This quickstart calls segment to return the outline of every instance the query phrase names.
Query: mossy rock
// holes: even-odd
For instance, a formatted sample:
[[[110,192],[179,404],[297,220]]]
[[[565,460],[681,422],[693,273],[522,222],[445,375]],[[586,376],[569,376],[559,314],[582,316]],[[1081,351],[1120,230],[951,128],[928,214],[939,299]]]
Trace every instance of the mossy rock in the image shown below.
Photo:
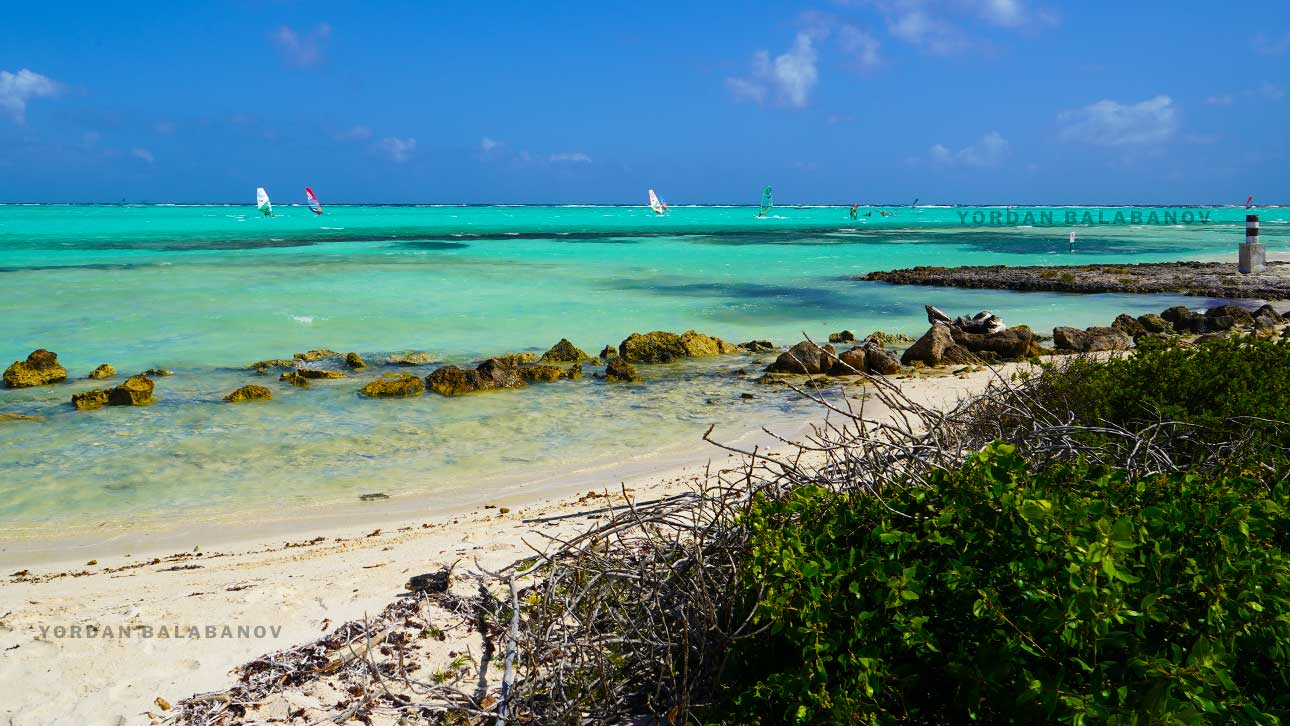
[[[635,367],[624,358],[618,358],[608,362],[606,367],[605,376],[606,381],[611,382],[637,382],[643,380]]]
[[[620,343],[619,350],[620,357],[629,363],[665,363],[688,356],[689,353],[680,335],[664,331],[654,331],[644,334],[634,333]]]
[[[578,363],[592,360],[591,356],[575,346],[567,338],[562,338],[559,342],[543,354],[539,360],[543,363]]]
[[[145,371],[144,375],[155,377],[164,377],[173,375],[175,373],[170,370],[162,368],[153,368]]]
[[[270,369],[277,368],[290,368],[296,366],[296,361],[292,359],[266,359],[249,365],[247,368],[254,370],[261,375],[266,375]]]
[[[739,348],[719,338],[690,330],[680,336],[681,343],[688,357],[709,357],[718,355],[738,353]]]
[[[308,378],[302,375],[297,370],[293,370],[282,373],[279,379],[282,382],[286,382],[296,387],[308,387],[310,383]]]
[[[387,359],[387,364],[392,365],[401,365],[410,366],[427,365],[435,362],[436,356],[428,352],[422,351],[412,351],[392,354]]]
[[[563,371],[561,375],[562,378],[570,380],[580,380],[583,376],[583,371],[582,364],[576,363]]]
[[[619,353],[617,349],[612,346],[607,345],[602,350],[598,356],[603,360],[608,361],[618,357]]]
[[[559,380],[564,376],[565,370],[557,366],[541,364],[534,365],[520,368],[520,373],[524,380],[530,382],[554,382]]]
[[[764,340],[751,340],[738,344],[737,347],[753,353],[762,352],[769,352],[776,349],[772,342]]]
[[[272,400],[272,394],[269,388],[257,385],[246,385],[241,387],[224,397],[224,401],[232,403],[256,400]]]
[[[40,416],[14,413],[0,413],[0,423],[19,421],[39,421],[44,419]]]
[[[317,379],[334,379],[346,377],[346,373],[342,371],[320,369],[302,368],[280,375],[280,380],[287,380],[289,376],[293,374],[297,376],[312,380]]]
[[[366,368],[367,364],[359,354],[355,352],[348,352],[345,357],[345,362],[348,367],[355,370],[359,369]]]
[[[421,396],[425,391],[426,387],[421,378],[415,375],[406,373],[390,373],[363,386],[360,392],[364,396],[372,398],[402,397],[401,398]]]
[[[425,386],[430,390],[444,396],[458,396],[475,391],[477,388],[467,373],[474,373],[452,365],[440,367],[425,378]]]
[[[315,362],[327,358],[339,357],[342,355],[334,350],[326,349],[316,349],[301,353],[295,353],[293,357],[296,361]]]
[[[135,375],[127,379],[122,383],[108,391],[108,404],[115,406],[134,406],[150,404],[152,400],[152,396],[154,389],[154,382],[150,379],[143,375]]]
[[[33,387],[67,380],[67,370],[57,361],[57,354],[45,349],[38,349],[31,352],[25,361],[15,361],[4,371],[2,379],[4,387],[13,388]]]
[[[108,391],[99,389],[93,389],[75,394],[71,398],[72,405],[78,410],[92,410],[100,408],[108,403]]]
[[[105,363],[94,369],[88,376],[89,379],[100,380],[115,376],[117,372],[113,366]]]
[[[828,339],[828,343],[852,343],[856,341],[854,333],[849,330],[845,330],[838,332],[829,334]]]
[[[517,366],[530,364],[538,362],[540,358],[539,354],[532,352],[521,352],[519,353],[510,353],[494,357],[497,360],[503,363]]]

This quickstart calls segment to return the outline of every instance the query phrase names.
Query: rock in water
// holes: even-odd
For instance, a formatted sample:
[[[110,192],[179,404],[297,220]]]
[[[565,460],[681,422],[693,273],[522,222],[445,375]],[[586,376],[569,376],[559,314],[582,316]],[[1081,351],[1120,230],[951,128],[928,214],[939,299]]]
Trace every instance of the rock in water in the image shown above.
[[[145,371],[144,375],[150,376],[163,377],[174,375],[174,372],[170,370],[162,368],[153,368]]]
[[[554,382],[560,380],[565,375],[565,370],[556,366],[541,364],[520,368],[520,374],[525,381],[532,382]]]
[[[690,330],[680,335],[680,341],[688,357],[707,357],[725,354],[732,354],[738,352],[738,348],[719,338]]]
[[[751,352],[767,352],[772,351],[776,348],[770,341],[760,340],[752,340],[738,344],[738,347]]]
[[[281,374],[279,380],[283,382],[287,382],[296,387],[309,387],[309,379],[295,370],[292,370]]]
[[[821,347],[810,341],[802,341],[780,355],[766,370],[770,372],[809,374],[826,374],[831,370],[838,359],[832,346]]]
[[[559,342],[543,354],[539,360],[544,363],[578,363],[593,360],[591,356],[575,346],[566,338],[562,338]]]
[[[341,371],[328,370],[322,369],[314,369],[301,367],[281,375],[280,380],[287,381],[292,376],[307,379],[333,379],[346,377],[345,373]]]
[[[893,333],[889,333],[882,331],[874,331],[867,336],[864,340],[873,342],[880,346],[905,345],[909,345],[913,343],[917,340],[915,337],[903,334]]]
[[[338,357],[342,354],[329,349],[315,349],[302,353],[294,353],[294,360],[302,360],[308,362],[314,362],[325,358]]]
[[[569,380],[580,380],[583,376],[582,364],[574,364],[562,372],[562,377]]]
[[[689,355],[680,335],[663,331],[654,331],[646,334],[634,333],[620,343],[619,350],[620,356],[629,363],[666,363]]]
[[[948,364],[980,363],[980,359],[967,349],[956,343],[949,326],[944,324],[934,324],[928,331],[905,351],[900,362],[905,365],[920,363],[929,366]]]
[[[531,352],[522,352],[518,353],[512,353],[496,356],[496,360],[513,365],[524,365],[538,362],[540,358],[538,354]]]
[[[26,361],[16,361],[4,371],[2,380],[5,387],[12,388],[33,387],[67,380],[67,370],[57,361],[57,354],[44,349],[37,349],[29,354]]]
[[[464,370],[454,366],[444,366],[431,373],[425,380],[426,386],[436,393],[447,396],[454,396],[483,391],[523,387],[527,385],[516,366],[497,359],[487,359],[474,370]]]
[[[75,394],[71,398],[71,402],[74,407],[79,410],[91,410],[100,408],[108,403],[108,391],[97,389],[87,391]]]
[[[606,367],[605,376],[606,381],[611,382],[637,382],[643,380],[634,366],[621,357],[610,360]]]
[[[829,373],[834,376],[853,375],[868,372],[866,349],[859,347],[854,347],[839,354]]]
[[[387,364],[392,365],[405,365],[409,366],[426,365],[434,362],[435,358],[431,353],[420,351],[407,352],[392,354],[387,358]]]
[[[142,375],[135,375],[127,379],[119,385],[108,391],[108,404],[115,406],[131,406],[151,404],[154,385],[152,380]]]
[[[828,338],[828,342],[833,343],[848,343],[855,342],[855,336],[850,330],[844,330],[836,333],[831,333]]]
[[[269,388],[257,385],[246,385],[241,387],[224,397],[224,401],[232,403],[256,400],[272,400],[272,394]]]
[[[31,415],[12,413],[0,413],[0,422],[27,421],[38,421],[43,420],[43,417]]]
[[[618,357],[618,350],[612,346],[608,345],[601,350],[599,357],[604,361],[608,361],[614,358]]]
[[[345,357],[345,361],[347,366],[354,370],[365,368],[367,365],[361,356],[355,352],[348,352]]]
[[[295,360],[281,359],[267,359],[249,365],[248,368],[254,370],[261,375],[265,375],[270,369],[284,367],[294,367],[296,363]]]
[[[116,375],[117,371],[110,365],[105,363],[94,369],[88,376],[89,379],[99,380],[108,378]]]
[[[415,375],[406,373],[389,373],[363,386],[360,392],[364,396],[372,398],[391,397],[414,397],[421,396],[424,392],[426,387],[421,378]]]

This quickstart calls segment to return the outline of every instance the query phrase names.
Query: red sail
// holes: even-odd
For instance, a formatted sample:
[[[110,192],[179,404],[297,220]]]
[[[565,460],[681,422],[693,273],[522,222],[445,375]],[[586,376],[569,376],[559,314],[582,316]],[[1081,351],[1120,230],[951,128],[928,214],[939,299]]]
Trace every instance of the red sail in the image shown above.
[[[311,188],[306,187],[306,196],[308,205],[312,212],[318,215],[323,214],[322,205]]]

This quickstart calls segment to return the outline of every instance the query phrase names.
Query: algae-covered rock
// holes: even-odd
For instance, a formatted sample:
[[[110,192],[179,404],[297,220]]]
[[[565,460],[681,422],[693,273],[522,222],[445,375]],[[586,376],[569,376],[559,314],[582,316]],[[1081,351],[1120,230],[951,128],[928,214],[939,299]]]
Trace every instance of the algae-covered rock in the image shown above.
[[[636,368],[623,357],[612,360],[606,365],[605,378],[607,382],[637,382],[642,380]]]
[[[496,359],[488,359],[473,370],[466,370],[453,366],[444,366],[431,373],[425,380],[426,386],[431,390],[444,396],[455,396],[484,391],[527,386],[518,367]]]
[[[578,363],[593,360],[591,356],[575,346],[567,338],[562,338],[559,342],[543,354],[539,361],[543,363]]]
[[[79,410],[91,410],[100,408],[108,403],[108,390],[93,389],[75,394],[71,398],[71,402],[74,407]]]
[[[272,394],[269,388],[257,385],[245,385],[225,396],[223,400],[231,403],[255,400],[268,400],[272,399]]]
[[[854,334],[848,330],[843,330],[843,331],[832,333],[828,336],[828,343],[846,343],[855,342],[856,339]]]
[[[725,354],[738,353],[738,347],[728,343],[719,338],[690,330],[680,335],[680,340],[687,356],[692,357],[707,357]]]
[[[531,364],[539,361],[540,357],[537,353],[531,352],[521,352],[517,353],[510,353],[494,357],[498,361],[515,366]]]
[[[302,375],[295,369],[282,373],[279,380],[288,383],[296,387],[306,387],[310,386],[309,379]]]
[[[38,416],[14,413],[0,413],[0,423],[19,421],[39,421],[44,419]]]
[[[345,355],[345,362],[348,367],[355,370],[365,368],[368,366],[360,355],[356,352],[350,352]]]
[[[1141,337],[1149,332],[1137,319],[1130,315],[1126,314],[1121,314],[1116,317],[1111,326],[1122,331],[1127,335],[1135,339]]]
[[[581,363],[575,363],[562,372],[562,378],[570,380],[577,380],[583,378],[583,369]]]
[[[496,359],[489,359],[482,362],[476,369],[480,382],[480,388],[513,388],[526,386],[525,382],[519,371],[519,367],[513,364]]]
[[[88,376],[89,379],[99,380],[108,378],[116,375],[117,371],[110,365],[105,363],[94,369]]]
[[[559,380],[564,376],[565,370],[559,367],[551,365],[539,364],[518,369],[523,379],[529,382],[554,382]]]
[[[288,380],[288,376],[293,375],[307,379],[334,379],[346,377],[346,373],[342,371],[322,369],[316,369],[301,367],[280,376],[280,380]]]
[[[607,361],[618,357],[619,354],[617,349],[613,346],[607,345],[602,350],[599,355],[602,360]]]
[[[917,341],[917,338],[909,335],[896,333],[890,333],[882,331],[874,331],[867,336],[864,340],[873,342],[880,346],[885,347],[889,346],[910,345]]]
[[[108,391],[108,404],[115,406],[130,406],[145,405],[151,403],[154,389],[154,382],[150,379],[143,375],[135,375],[128,378],[124,382]]]
[[[762,352],[768,352],[774,350],[775,346],[769,341],[763,340],[751,340],[738,344],[738,347],[753,353]]]
[[[1173,332],[1173,325],[1161,316],[1153,313],[1149,313],[1138,317],[1136,322],[1149,334],[1166,334]]]
[[[160,368],[152,368],[145,371],[144,375],[155,377],[163,377],[170,376],[175,373],[171,370]]]
[[[392,365],[405,365],[410,366],[425,365],[433,363],[436,359],[434,355],[428,352],[420,351],[411,351],[407,352],[391,354],[387,359],[387,364]]]
[[[664,331],[654,331],[644,334],[634,333],[620,343],[619,349],[620,357],[629,363],[666,363],[689,355],[680,335]]]
[[[471,378],[467,376],[468,371],[453,365],[449,365],[437,369],[425,378],[425,386],[434,392],[446,396],[454,396],[463,395],[477,390]]]
[[[373,398],[392,397],[414,397],[422,395],[425,390],[425,384],[419,376],[406,373],[389,373],[374,381],[370,382],[363,387],[360,392],[364,396]]]
[[[25,361],[15,361],[4,371],[2,379],[4,387],[12,388],[33,387],[67,380],[67,370],[57,361],[57,354],[44,349],[38,349],[31,352]]]
[[[316,349],[301,353],[295,353],[293,357],[296,361],[315,362],[326,358],[339,357],[342,355],[334,350],[326,349]]]
[[[261,375],[266,375],[272,368],[290,368],[296,365],[295,359],[266,359],[249,365],[247,368],[254,370]]]

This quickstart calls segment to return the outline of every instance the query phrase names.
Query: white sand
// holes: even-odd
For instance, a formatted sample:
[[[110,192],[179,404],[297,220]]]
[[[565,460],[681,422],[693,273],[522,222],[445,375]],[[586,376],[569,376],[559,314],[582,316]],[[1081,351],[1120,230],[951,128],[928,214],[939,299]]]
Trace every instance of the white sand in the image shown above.
[[[225,689],[234,682],[229,670],[259,655],[312,640],[340,624],[379,612],[396,597],[410,577],[458,561],[494,568],[527,554],[524,538],[537,543],[541,534],[583,529],[591,520],[576,515],[551,522],[526,521],[603,507],[602,498],[581,502],[570,491],[619,491],[621,481],[641,501],[677,492],[711,460],[715,467],[730,462],[727,454],[698,440],[702,432],[695,431],[696,444],[684,457],[633,463],[623,471],[598,472],[595,487],[578,481],[556,483],[528,495],[512,489],[498,504],[512,508],[509,514],[481,508],[429,517],[400,517],[376,524],[333,524],[304,535],[254,531],[255,523],[223,532],[202,531],[200,552],[174,546],[183,539],[172,536],[149,547],[142,541],[131,542],[132,552],[98,556],[97,565],[85,565],[85,552],[75,544],[58,563],[59,542],[33,543],[3,552],[0,593],[0,722],[14,724],[96,724],[147,723],[162,710],[154,702],[159,696],[172,704],[196,692]],[[959,376],[921,375],[901,380],[905,392],[921,402],[943,404],[984,386],[996,373],[988,370]],[[203,635],[207,626],[252,628],[251,637],[145,638],[135,629],[130,637],[70,637],[74,628],[94,625],[113,629],[143,626],[185,633],[195,625]],[[716,439],[731,442],[733,433],[745,446],[759,440],[746,432],[715,432]],[[21,579],[10,574],[25,569],[31,573]],[[778,430],[792,439],[798,430]]]

